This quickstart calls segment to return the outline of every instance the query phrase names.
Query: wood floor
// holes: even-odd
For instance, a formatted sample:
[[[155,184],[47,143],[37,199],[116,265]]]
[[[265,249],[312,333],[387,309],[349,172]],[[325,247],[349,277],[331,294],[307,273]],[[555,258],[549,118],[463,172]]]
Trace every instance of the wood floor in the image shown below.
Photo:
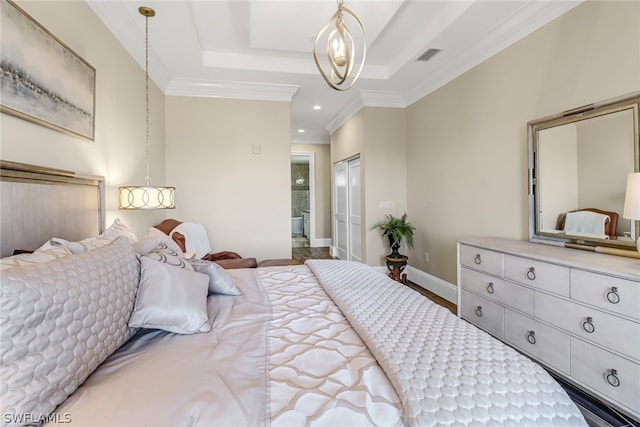
[[[294,247],[292,250],[292,258],[301,260],[314,259],[332,259],[328,247]],[[450,310],[453,314],[457,313],[456,305],[441,297],[427,290],[412,282],[408,281],[406,285],[417,291],[434,302]]]
[[[297,259],[303,260],[312,259],[332,259],[328,247],[293,247],[292,250],[292,258]]]
[[[412,282],[407,281],[406,285],[417,291],[434,302],[446,308],[453,313],[457,315],[457,306],[451,302],[443,298],[438,295],[427,290]]]

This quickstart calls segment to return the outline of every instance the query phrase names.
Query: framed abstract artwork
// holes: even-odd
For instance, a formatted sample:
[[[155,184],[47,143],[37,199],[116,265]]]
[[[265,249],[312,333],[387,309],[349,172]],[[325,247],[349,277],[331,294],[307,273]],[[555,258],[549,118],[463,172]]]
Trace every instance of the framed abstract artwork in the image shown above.
[[[0,111],[86,140],[94,140],[95,124],[95,87],[96,71],[93,67],[11,1],[7,0],[0,0],[0,11],[2,34],[0,49]]]

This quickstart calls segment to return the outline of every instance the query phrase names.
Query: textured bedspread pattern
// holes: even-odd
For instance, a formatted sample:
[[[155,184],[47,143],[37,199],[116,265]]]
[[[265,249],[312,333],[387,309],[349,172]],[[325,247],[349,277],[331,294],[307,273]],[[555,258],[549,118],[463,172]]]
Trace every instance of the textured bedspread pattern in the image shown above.
[[[326,291],[340,308],[353,327],[367,344],[394,386],[403,403],[405,424],[413,426],[451,426],[455,425],[492,426],[551,426],[586,425],[577,408],[558,384],[540,367],[504,344],[464,321],[405,286],[395,282],[367,266],[351,262],[326,260],[309,260],[306,264],[311,268]]]
[[[258,269],[259,279],[271,302],[272,316],[268,330],[271,427],[278,427],[318,425],[337,426],[401,426],[402,407],[395,390],[367,347],[306,266],[290,266]]]

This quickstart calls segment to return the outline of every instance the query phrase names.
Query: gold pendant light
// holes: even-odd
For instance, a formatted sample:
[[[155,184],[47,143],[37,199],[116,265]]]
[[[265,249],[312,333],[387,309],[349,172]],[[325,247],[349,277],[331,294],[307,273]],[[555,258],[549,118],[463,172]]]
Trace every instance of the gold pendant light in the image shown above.
[[[321,29],[314,39],[314,47],[313,54],[315,63],[321,75],[327,84],[335,90],[344,91],[350,89],[356,82],[363,68],[366,57],[366,41],[363,27],[358,17],[350,10],[343,6],[343,0],[337,0],[338,9],[330,19]],[[358,28],[361,36],[356,40],[345,24],[345,16],[350,16]],[[324,44],[324,53],[327,57],[328,67],[325,61],[321,61],[322,53],[319,54],[319,47]],[[360,47],[361,56],[357,54],[356,43]],[[358,55],[360,59],[357,66],[355,60]]]
[[[150,163],[149,156],[150,148],[149,105],[149,17],[155,16],[155,11],[148,7],[143,6],[138,9],[140,14],[144,15],[146,27],[145,34],[145,93],[146,115],[146,186],[125,186],[119,187],[120,200],[119,207],[121,209],[133,210],[144,209],[175,209],[174,200],[175,187],[161,187],[151,186],[150,171]]]

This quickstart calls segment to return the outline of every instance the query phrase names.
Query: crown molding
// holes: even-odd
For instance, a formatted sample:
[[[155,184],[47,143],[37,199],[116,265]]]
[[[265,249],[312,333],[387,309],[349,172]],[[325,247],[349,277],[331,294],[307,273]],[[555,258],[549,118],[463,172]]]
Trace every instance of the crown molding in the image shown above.
[[[406,108],[408,105],[404,97],[400,92],[390,91],[360,90],[355,98],[345,106],[346,107],[326,125],[325,129],[331,134],[355,115],[364,107],[404,108]]]
[[[98,0],[87,0],[88,5],[103,22],[111,33],[115,36],[120,43],[129,53],[133,59],[141,68],[144,73],[145,67],[145,46],[140,40],[144,41],[144,32],[141,33],[137,23],[142,22],[140,15],[132,16],[122,2],[113,2]],[[149,77],[161,90],[167,86],[171,80],[170,73],[153,49],[153,45],[149,45]],[[155,31],[150,28],[150,32]]]
[[[364,106],[371,107],[381,107],[400,108],[404,108],[408,105],[402,93],[394,91],[359,90],[363,101]]]
[[[362,96],[357,96],[351,100],[340,113],[325,126],[325,129],[331,134],[334,132],[351,118],[358,113],[361,109],[365,107]]]
[[[312,144],[321,145],[330,143],[330,138],[328,135],[325,137],[315,137],[311,136],[307,137],[298,135],[295,135],[295,137],[292,137],[291,142],[293,144]]]
[[[254,83],[181,79],[173,79],[169,83],[165,90],[165,94],[171,96],[186,96],[253,100],[280,101],[291,102],[293,96],[298,90],[300,86],[296,85]]]

